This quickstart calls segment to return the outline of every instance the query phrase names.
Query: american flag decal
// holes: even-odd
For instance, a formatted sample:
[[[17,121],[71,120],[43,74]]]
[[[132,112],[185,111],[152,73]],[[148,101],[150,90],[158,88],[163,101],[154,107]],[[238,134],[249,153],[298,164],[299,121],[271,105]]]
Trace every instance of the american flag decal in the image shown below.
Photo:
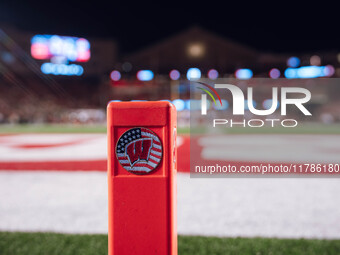
[[[122,167],[128,171],[134,173],[141,174],[145,174],[150,172],[156,168],[160,162],[162,157],[162,145],[160,140],[158,136],[152,131],[146,128],[138,128],[140,127],[130,129],[123,133],[117,142],[116,147],[116,152],[117,158]]]

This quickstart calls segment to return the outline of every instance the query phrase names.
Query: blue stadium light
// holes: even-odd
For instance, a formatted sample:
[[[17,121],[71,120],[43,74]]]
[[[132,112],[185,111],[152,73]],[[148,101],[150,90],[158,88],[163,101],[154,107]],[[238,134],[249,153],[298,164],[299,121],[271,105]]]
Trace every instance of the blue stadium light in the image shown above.
[[[287,65],[290,67],[296,68],[297,67],[300,65],[300,59],[297,57],[290,57],[287,61]]]
[[[184,100],[178,99],[174,100],[172,102],[175,107],[176,107],[177,111],[183,111],[185,108],[185,104]]]
[[[238,69],[237,71],[236,69],[235,76],[235,77],[239,79],[246,80],[252,78],[253,74],[252,70],[248,69]]]
[[[150,70],[142,70],[138,71],[137,75],[137,79],[141,81],[149,81],[153,79],[154,77],[154,73]]]
[[[196,80],[201,78],[201,73],[200,69],[196,68],[189,68],[187,72],[187,79],[190,80]]]
[[[41,65],[41,71],[45,74],[60,75],[73,76],[71,75],[80,76],[83,74],[83,70],[84,71],[82,66],[74,64],[69,65],[61,64],[45,63]]]
[[[31,38],[31,42],[32,44],[37,43],[44,43],[46,39],[45,36],[41,35],[36,35]]]
[[[218,103],[217,101],[217,105],[213,104],[215,109],[218,110],[227,110],[229,106],[229,102],[227,100],[223,99],[221,100],[222,102],[222,106],[219,101]]]
[[[191,99],[190,100],[186,100],[185,103],[185,109],[190,110],[200,110],[201,108],[201,100],[197,100]],[[223,104],[223,107],[226,106],[225,110],[226,109],[227,109],[229,104],[228,103],[227,101],[222,99]],[[207,101],[207,108],[209,109],[211,105],[210,101]],[[226,104],[223,102],[224,101],[226,101]],[[221,110],[220,108],[219,110]]]
[[[272,104],[273,100],[271,99],[267,99],[263,101],[263,105],[262,103],[264,109],[267,110],[271,108],[272,106]],[[278,109],[280,104],[279,103],[278,101],[277,103],[277,109]]]
[[[190,104],[189,109],[192,110],[200,110],[201,108],[201,100],[195,100],[191,99],[190,102]],[[208,105],[209,105],[208,103],[207,107],[208,109]]]
[[[245,110],[249,110],[248,104],[248,100],[245,100],[244,105]],[[252,104],[254,108],[258,105],[257,104],[253,99]]]
[[[307,66],[305,67],[300,67],[297,71],[298,78],[315,78],[323,76],[323,69],[325,68],[314,66]]]
[[[186,100],[185,103],[185,109],[190,110],[190,108],[191,100]]]
[[[334,67],[330,66],[302,66],[304,67],[294,68],[287,68],[285,71],[285,77],[289,79],[310,78],[326,77],[334,74]]]
[[[285,77],[289,79],[297,78],[297,70],[293,68],[287,68],[284,73]]]

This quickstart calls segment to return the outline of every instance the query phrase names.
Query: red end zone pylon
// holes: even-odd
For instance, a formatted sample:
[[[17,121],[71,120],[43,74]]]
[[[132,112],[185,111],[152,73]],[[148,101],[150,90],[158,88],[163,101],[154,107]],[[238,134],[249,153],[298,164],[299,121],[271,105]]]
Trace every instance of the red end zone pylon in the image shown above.
[[[164,101],[156,102],[111,102],[108,106],[108,169],[109,211],[109,234],[108,239],[109,255],[151,255],[155,254],[166,255],[177,255],[176,201],[176,172],[177,168],[176,137],[176,111],[173,105]]]

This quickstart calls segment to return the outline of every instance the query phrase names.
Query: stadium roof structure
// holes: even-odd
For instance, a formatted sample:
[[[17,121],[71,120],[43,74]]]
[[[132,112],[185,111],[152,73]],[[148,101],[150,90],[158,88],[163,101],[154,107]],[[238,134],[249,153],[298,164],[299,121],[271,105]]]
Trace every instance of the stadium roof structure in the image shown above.
[[[188,68],[195,67],[205,70],[214,69],[233,72],[237,68],[250,68],[256,65],[259,57],[260,53],[254,49],[212,33],[199,27],[193,27],[187,30],[167,39],[143,49],[135,53],[126,56],[124,60],[131,63],[134,71],[142,69],[150,69],[159,73],[166,73],[173,69],[177,69],[184,73]]]

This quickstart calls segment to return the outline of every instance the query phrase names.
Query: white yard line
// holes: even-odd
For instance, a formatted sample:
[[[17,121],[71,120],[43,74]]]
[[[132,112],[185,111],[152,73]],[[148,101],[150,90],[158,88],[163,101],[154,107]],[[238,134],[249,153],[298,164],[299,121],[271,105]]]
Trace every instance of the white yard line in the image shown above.
[[[87,160],[105,160],[107,157],[107,139],[105,134],[27,134],[21,134],[23,135],[6,136],[0,137],[0,162],[6,161],[19,162],[25,161],[34,162],[48,161]],[[50,147],[23,148],[21,147],[26,145],[37,146],[46,145],[44,146],[54,145]]]
[[[318,238],[340,238],[340,179],[285,179],[281,178],[273,179],[190,179],[188,174],[180,173],[178,177],[178,234],[195,235],[234,236],[252,237],[257,236],[267,237]],[[107,185],[106,172],[52,172],[34,171],[30,172],[0,171],[0,231],[48,231],[74,233],[107,233]]]

